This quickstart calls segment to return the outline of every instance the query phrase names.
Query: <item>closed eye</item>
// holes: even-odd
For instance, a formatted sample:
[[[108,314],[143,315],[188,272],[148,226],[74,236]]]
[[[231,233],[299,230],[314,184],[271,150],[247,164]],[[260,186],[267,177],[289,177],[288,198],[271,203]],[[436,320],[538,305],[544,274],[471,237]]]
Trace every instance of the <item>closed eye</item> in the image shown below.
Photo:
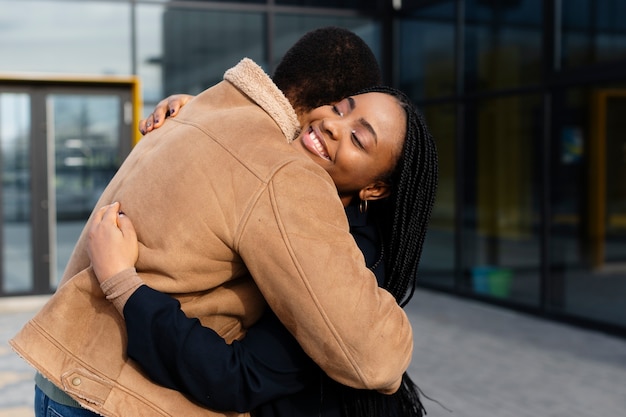
[[[356,134],[356,130],[352,130],[351,133],[351,137],[354,144],[359,148],[363,150],[365,150],[365,148],[361,142]]]
[[[332,108],[333,112],[340,116],[341,117],[343,117],[343,112],[340,111],[336,105],[333,105]]]

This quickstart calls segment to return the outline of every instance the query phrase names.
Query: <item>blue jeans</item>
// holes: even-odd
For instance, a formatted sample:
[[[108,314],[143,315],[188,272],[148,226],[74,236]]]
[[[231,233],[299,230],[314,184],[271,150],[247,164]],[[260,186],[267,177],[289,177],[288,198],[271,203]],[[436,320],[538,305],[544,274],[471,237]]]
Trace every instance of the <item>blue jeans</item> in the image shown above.
[[[35,385],[35,394],[34,403],[35,417],[102,417],[97,414],[86,409],[74,407],[58,403],[52,400]]]

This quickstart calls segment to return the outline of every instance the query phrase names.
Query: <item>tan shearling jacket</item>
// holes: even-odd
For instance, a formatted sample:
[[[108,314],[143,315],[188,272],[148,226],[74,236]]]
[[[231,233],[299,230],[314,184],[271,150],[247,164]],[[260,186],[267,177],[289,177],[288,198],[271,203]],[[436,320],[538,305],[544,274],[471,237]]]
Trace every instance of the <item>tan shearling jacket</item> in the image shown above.
[[[407,317],[391,295],[377,285],[349,231],[345,213],[332,180],[323,169],[288,145],[298,132],[297,119],[288,101],[259,66],[246,58],[225,74],[225,80],[188,102],[179,115],[145,137],[132,151],[101,197],[96,208],[117,200],[134,224],[141,244],[136,271],[146,285],[179,298],[186,315],[197,317],[229,341],[243,337],[247,328],[254,324],[268,303],[306,351],[332,378],[350,386],[391,392],[397,389],[412,354],[412,332]],[[58,290],[44,307],[10,342],[15,351],[47,378],[86,408],[105,416],[237,416],[201,408],[180,394],[152,383],[125,354],[126,339],[123,319],[103,294],[92,271],[86,251],[86,231],[82,232]]]

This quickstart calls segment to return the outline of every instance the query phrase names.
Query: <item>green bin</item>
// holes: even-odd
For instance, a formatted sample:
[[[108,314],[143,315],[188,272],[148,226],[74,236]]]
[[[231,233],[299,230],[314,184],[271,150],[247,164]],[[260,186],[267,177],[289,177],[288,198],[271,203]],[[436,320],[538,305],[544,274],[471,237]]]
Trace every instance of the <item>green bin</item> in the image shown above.
[[[490,271],[489,276],[489,284],[490,294],[495,297],[504,298],[509,297],[510,293],[512,277],[512,272],[510,269],[502,268],[495,268]]]
[[[485,265],[481,266],[473,267],[471,271],[472,284],[474,292],[478,294],[482,294],[500,298],[506,298],[510,296],[512,278],[513,274],[511,269]]]

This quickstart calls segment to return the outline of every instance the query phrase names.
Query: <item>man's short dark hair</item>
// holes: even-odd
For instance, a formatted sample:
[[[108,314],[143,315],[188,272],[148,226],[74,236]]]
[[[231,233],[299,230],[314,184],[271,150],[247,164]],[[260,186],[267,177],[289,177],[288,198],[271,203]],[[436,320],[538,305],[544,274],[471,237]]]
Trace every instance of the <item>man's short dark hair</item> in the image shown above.
[[[349,30],[337,27],[325,27],[308,32],[289,49],[277,67],[272,78],[275,83],[285,94],[297,112],[300,113],[328,103],[336,102],[365,88],[381,84],[382,80],[380,68],[372,51],[362,38]]]

